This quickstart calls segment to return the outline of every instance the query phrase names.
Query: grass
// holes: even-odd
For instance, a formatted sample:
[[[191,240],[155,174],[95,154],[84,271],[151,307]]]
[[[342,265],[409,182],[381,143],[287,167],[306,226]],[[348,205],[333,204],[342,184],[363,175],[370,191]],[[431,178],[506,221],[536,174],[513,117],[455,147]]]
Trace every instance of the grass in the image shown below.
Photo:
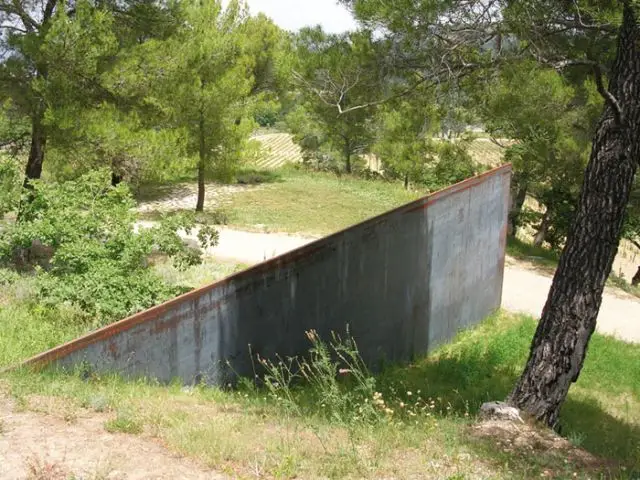
[[[143,432],[143,423],[133,415],[128,412],[118,412],[117,416],[105,422],[104,428],[108,432],[113,433],[120,432],[118,433],[139,434]]]
[[[418,193],[405,191],[401,185],[348,177],[341,177],[328,173],[310,173],[302,170],[286,169],[283,174],[281,181],[264,186],[259,190],[249,190],[235,194],[226,209],[232,226],[254,229],[266,226],[269,230],[293,233],[329,234],[406,203],[419,197]]]
[[[246,264],[226,261],[205,257],[202,264],[191,267],[186,270],[180,270],[174,267],[172,262],[167,260],[162,260],[156,263],[153,267],[154,271],[166,282],[171,285],[188,287],[194,289],[206,286],[243,270],[250,266]]]
[[[640,468],[640,348],[595,333],[580,380],[572,389],[562,413],[563,434],[573,442],[606,461],[586,462],[566,448],[550,448],[475,435],[475,415],[482,402],[504,398],[512,387],[524,363],[536,323],[527,317],[499,314],[475,329],[463,333],[451,344],[410,365],[391,367],[376,377],[365,375],[359,379],[353,369],[336,381],[333,373],[316,377],[324,381],[283,386],[286,382],[259,389],[247,380],[235,391],[203,387],[184,387],[177,383],[165,386],[147,380],[125,381],[115,376],[94,375],[88,379],[79,374],[66,375],[51,371],[38,374],[20,370],[5,376],[3,389],[27,406],[31,397],[58,397],[73,408],[108,412],[113,418],[106,427],[113,431],[143,432],[158,438],[173,451],[198,459],[205,464],[235,477],[304,478],[416,478],[598,478],[597,472],[608,478],[633,478],[624,474]],[[313,363],[321,373],[325,359]]]
[[[11,275],[16,277],[4,285],[0,277],[0,368],[11,365],[87,333],[92,327],[83,318],[82,312],[69,305],[60,305],[54,309],[47,309],[36,304],[34,278],[28,275]],[[172,266],[171,262],[159,259],[153,268],[167,283],[192,288],[198,288],[226,277],[246,267],[242,264],[223,262],[206,259],[203,264],[181,271]],[[5,272],[8,270],[0,270],[0,276]]]
[[[555,251],[545,248],[532,245],[532,244],[517,238],[509,237],[507,245],[507,254],[510,256],[519,260],[533,263],[538,266],[552,270],[554,270],[557,266],[559,258],[559,254]]]
[[[262,183],[258,188],[248,188],[225,197],[223,209],[228,224],[237,229],[323,235],[329,234],[419,198],[421,193],[404,190],[402,184],[368,180],[349,176],[339,177],[331,173],[311,172],[289,166],[276,171],[264,172],[249,170],[238,175],[238,179],[245,184]],[[138,200],[157,200],[171,189],[159,189],[149,186],[142,189],[144,193]],[[219,210],[207,210],[201,218],[218,224]],[[150,220],[157,220],[159,212],[146,212],[143,217]]]
[[[618,275],[613,271],[609,278],[609,284],[618,288],[630,294],[640,298],[640,286],[634,286],[630,283],[622,276]]]

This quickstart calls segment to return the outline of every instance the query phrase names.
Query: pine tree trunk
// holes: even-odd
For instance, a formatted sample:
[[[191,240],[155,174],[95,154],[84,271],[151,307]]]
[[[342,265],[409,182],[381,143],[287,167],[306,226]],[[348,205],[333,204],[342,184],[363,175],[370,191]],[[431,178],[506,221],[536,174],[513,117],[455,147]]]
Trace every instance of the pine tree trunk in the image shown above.
[[[640,266],[639,266],[637,271],[633,278],[632,279],[632,284],[633,286],[637,286],[640,285]]]
[[[47,138],[45,129],[43,125],[43,116],[37,111],[32,119],[31,146],[26,168],[24,186],[28,187],[30,180],[40,179],[42,174]]]
[[[205,194],[205,178],[206,156],[205,128],[204,115],[202,112],[200,116],[199,135],[200,136],[199,143],[199,151],[198,174],[198,195],[197,199],[196,212],[204,212]]]
[[[351,163],[352,156],[351,141],[347,138],[345,138],[344,148],[345,162],[345,170],[347,174],[351,174],[352,172],[352,161]]]
[[[543,216],[542,221],[539,229],[534,238],[533,245],[537,247],[541,247],[545,241],[549,226],[550,226],[550,210],[549,207]]]
[[[526,200],[527,190],[526,184],[522,184],[515,192],[515,196],[513,190],[511,197],[511,204],[509,213],[508,234],[511,238],[516,236],[519,222],[519,218]]]
[[[351,174],[352,172],[351,157],[351,153],[349,149],[346,149],[345,156],[346,154],[346,166],[345,170],[347,174]]]
[[[595,329],[605,283],[610,273],[619,244],[627,204],[640,157],[640,33],[634,8],[625,3],[623,23],[620,29],[617,56],[612,72],[609,90],[622,108],[622,119],[618,119],[612,101],[608,101],[597,129],[576,215],[556,272],[546,305],[531,346],[530,356],[523,373],[509,398],[509,402],[534,418],[551,426],[556,426],[561,408],[571,384],[577,380],[583,364],[590,338]]]
[[[409,173],[405,174],[404,182],[404,186],[405,190],[408,190],[409,188]]]
[[[112,172],[111,175],[111,184],[113,187],[117,187],[122,181],[122,176],[114,172]]]

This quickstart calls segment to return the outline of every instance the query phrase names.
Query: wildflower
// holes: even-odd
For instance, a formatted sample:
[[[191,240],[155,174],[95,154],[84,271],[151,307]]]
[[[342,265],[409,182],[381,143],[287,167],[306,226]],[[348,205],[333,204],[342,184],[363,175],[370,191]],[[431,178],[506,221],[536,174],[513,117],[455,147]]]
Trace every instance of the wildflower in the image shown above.
[[[339,369],[339,374],[344,375],[351,373],[351,370],[349,369]]]
[[[408,397],[412,396],[412,392],[411,391],[407,391],[407,396],[410,396]]]
[[[400,408],[404,408],[405,406],[404,402],[400,402]]]
[[[392,409],[388,408],[387,408],[384,410],[386,414],[391,415],[393,415],[394,411]]]

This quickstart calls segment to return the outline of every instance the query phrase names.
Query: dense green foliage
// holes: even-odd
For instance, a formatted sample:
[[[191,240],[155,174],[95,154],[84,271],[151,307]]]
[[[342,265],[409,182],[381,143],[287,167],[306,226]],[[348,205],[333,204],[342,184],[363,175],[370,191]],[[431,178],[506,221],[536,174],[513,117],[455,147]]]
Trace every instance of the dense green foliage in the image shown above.
[[[489,132],[496,138],[516,140],[515,144],[506,148],[506,159],[513,163],[515,171],[513,189],[536,199],[544,212],[531,211],[528,216],[517,210],[513,219],[516,227],[531,224],[545,230],[541,233],[540,242],[546,240],[554,247],[559,247],[564,243],[578,196],[583,174],[590,152],[591,140],[603,101],[595,90],[595,85],[589,81],[573,82],[553,69],[543,68],[532,62],[520,62],[503,69],[498,77],[492,77],[488,80],[486,89],[479,91],[478,102]]]
[[[84,175],[77,180],[60,183],[35,181],[28,199],[24,198],[18,219],[5,225],[0,233],[0,257],[4,266],[33,273],[36,277],[38,305],[42,308],[55,309],[65,305],[80,311],[90,324],[101,325],[155,305],[177,294],[182,289],[168,286],[148,268],[150,256],[154,253],[171,257],[178,266],[187,267],[200,262],[200,251],[186,247],[177,232],[181,229],[191,230],[196,227],[194,216],[184,215],[170,218],[151,228],[141,228],[136,232],[136,217],[132,210],[134,202],[126,184],[112,188],[108,171],[103,170]],[[203,248],[216,243],[217,233],[203,225],[198,232]]]
[[[287,123],[302,147],[309,162],[318,166],[338,167],[351,174],[356,159],[369,151],[373,136],[373,120],[375,113],[374,108],[359,108],[379,86],[375,68],[375,56],[371,35],[364,32],[339,35],[328,35],[319,28],[304,29],[297,35],[295,44],[297,56],[295,76],[300,95],[297,107],[290,113]]]

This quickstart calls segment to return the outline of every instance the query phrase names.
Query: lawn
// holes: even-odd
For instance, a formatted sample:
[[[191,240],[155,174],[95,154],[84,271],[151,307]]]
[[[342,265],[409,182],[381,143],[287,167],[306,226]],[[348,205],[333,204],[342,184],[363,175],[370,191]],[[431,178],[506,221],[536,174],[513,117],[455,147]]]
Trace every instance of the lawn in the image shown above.
[[[241,228],[260,229],[293,233],[329,234],[404,204],[421,196],[420,193],[405,191],[401,184],[378,181],[371,181],[345,176],[341,177],[328,173],[312,173],[285,168],[279,181],[265,185],[260,189],[241,192],[233,196],[227,210],[231,225]]]
[[[632,478],[628,472],[640,469],[640,347],[595,334],[581,378],[572,389],[562,414],[562,432],[572,443],[592,453],[594,457],[578,452],[569,444],[551,447],[529,430],[530,440],[486,437],[475,427],[478,408],[484,401],[504,398],[514,383],[524,363],[535,324],[532,319],[500,313],[475,329],[461,333],[453,343],[410,365],[391,367],[378,376],[365,375],[363,383],[356,380],[355,371],[336,381],[332,373],[320,389],[301,383],[289,388],[260,388],[245,380],[236,390],[203,387],[184,388],[178,383],[166,386],[142,380],[126,382],[114,376],[93,376],[88,379],[79,374],[13,372],[0,381],[0,389],[17,399],[24,408],[43,409],[42,396],[64,398],[64,413],[53,407],[45,413],[73,418],[91,411],[109,412],[106,430],[156,437],[170,449],[237,478],[261,477],[272,478],[541,478]]]
[[[276,171],[265,172],[255,171],[240,173],[239,179],[247,188],[239,188],[231,194],[220,195],[220,201],[207,206],[203,217],[217,224],[222,216],[231,227],[245,230],[296,233],[316,235],[326,235],[390,210],[423,196],[426,192],[406,191],[400,183],[364,179],[353,176],[338,176],[330,173],[312,172],[290,166]],[[138,196],[140,201],[160,200],[159,196],[179,192],[187,190],[178,186],[171,187],[143,186]],[[211,198],[215,197],[215,192],[229,188],[211,182],[206,189]],[[157,211],[145,211],[144,218],[154,220],[159,216]]]

